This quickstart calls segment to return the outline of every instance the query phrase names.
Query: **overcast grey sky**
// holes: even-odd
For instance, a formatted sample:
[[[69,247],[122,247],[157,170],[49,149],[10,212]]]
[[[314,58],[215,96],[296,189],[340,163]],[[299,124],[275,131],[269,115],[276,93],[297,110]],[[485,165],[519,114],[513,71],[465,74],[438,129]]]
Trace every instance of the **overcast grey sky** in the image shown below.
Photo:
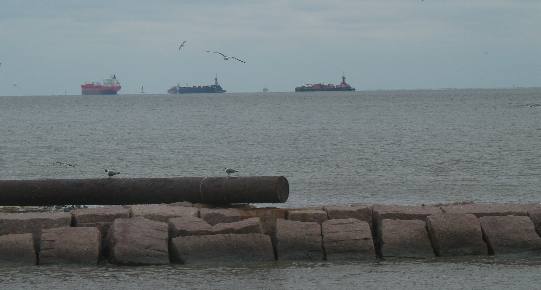
[[[345,73],[350,83],[359,90],[388,89],[541,86],[541,0],[463,0],[300,0],[296,1],[276,0],[271,1],[247,0],[181,1],[103,0],[1,0],[0,12],[0,95],[55,94],[80,94],[80,84],[87,81],[99,80],[115,72],[123,86],[121,93],[136,93],[143,84],[147,92],[164,93],[173,84],[196,84],[211,83],[216,72],[225,90],[232,92],[260,91],[264,86],[273,91],[292,91],[296,85],[313,82],[339,82],[340,74]],[[205,49],[218,50],[246,59],[248,64],[225,62],[217,56],[204,53]],[[188,40],[185,49],[181,54],[176,48],[180,40]]]

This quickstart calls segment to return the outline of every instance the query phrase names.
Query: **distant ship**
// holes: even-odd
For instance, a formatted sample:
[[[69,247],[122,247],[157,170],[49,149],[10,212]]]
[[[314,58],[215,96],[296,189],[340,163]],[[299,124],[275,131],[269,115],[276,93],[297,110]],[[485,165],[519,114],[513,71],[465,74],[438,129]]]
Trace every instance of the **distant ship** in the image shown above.
[[[82,95],[116,95],[121,88],[121,85],[114,74],[111,78],[105,79],[104,78],[103,83],[95,82],[88,82],[82,85],[81,84]]]
[[[345,80],[345,76],[342,76],[342,81],[341,83],[337,85],[331,84],[324,84],[320,83],[316,84],[308,84],[298,87],[295,88],[295,92],[302,92],[323,91],[355,91],[355,88],[351,87]]]
[[[169,94],[176,94],[197,93],[222,93],[227,92],[219,85],[217,77],[215,77],[214,80],[215,81],[213,85],[193,86],[190,87],[188,86],[183,87],[178,84],[175,86],[171,87],[168,91]]]

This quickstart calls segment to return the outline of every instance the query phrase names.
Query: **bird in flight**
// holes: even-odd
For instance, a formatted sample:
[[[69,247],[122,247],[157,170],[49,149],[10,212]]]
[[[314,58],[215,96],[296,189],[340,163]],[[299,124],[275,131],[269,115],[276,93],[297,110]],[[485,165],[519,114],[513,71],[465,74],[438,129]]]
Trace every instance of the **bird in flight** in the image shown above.
[[[230,168],[225,168],[225,171],[228,176],[229,176],[234,173],[237,173],[238,171],[234,169]]]
[[[182,41],[179,45],[178,49],[179,49],[180,52],[181,50],[185,45],[185,43],[188,41],[183,40],[185,41]]]
[[[206,50],[207,53],[213,53],[221,55],[223,58],[223,59],[227,61],[231,59],[244,63],[246,63],[247,62],[243,60],[233,56],[229,56],[221,52],[217,51],[212,51]]]

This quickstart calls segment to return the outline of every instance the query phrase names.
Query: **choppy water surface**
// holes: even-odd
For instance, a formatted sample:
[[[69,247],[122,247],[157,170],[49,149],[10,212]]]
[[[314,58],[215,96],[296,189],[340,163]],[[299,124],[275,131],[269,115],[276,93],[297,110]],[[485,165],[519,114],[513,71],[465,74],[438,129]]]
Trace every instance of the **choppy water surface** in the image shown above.
[[[284,175],[290,180],[291,194],[287,206],[358,202],[421,203],[459,201],[538,202],[541,194],[541,89],[515,89],[511,90],[461,90],[328,93],[276,93],[203,95],[49,96],[0,97],[0,179],[94,177],[104,176],[103,168],[119,169],[125,177],[221,175],[224,167],[238,168],[243,175]],[[220,268],[151,267],[139,268],[106,267],[90,268],[55,267],[1,268],[3,288],[104,288],[113,285],[126,289],[167,287],[206,288],[268,288],[272,289],[319,288],[443,288],[532,288],[541,277],[540,265],[527,263],[475,262],[400,262],[345,264],[276,264],[245,268],[226,267]],[[71,168],[56,162],[75,164]]]

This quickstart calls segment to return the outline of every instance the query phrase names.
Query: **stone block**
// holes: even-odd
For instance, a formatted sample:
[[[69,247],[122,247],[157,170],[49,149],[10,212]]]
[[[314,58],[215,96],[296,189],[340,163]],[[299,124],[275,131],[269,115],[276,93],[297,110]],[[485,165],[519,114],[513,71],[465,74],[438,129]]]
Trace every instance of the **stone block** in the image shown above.
[[[434,206],[426,206],[396,205],[377,205],[379,204],[373,206],[373,212],[374,222],[378,224],[375,226],[380,228],[382,219],[414,220],[426,220],[426,216],[442,213],[441,208]]]
[[[239,221],[242,219],[241,211],[239,209],[229,208],[212,208],[214,209],[206,208],[200,208],[200,217],[210,224],[213,225],[220,223],[227,223]]]
[[[265,261],[274,261],[274,254],[271,240],[268,235],[250,233],[252,234],[224,234],[193,236],[182,236],[171,239],[171,256],[173,261],[189,264],[198,263],[202,263],[231,262],[235,263]]]
[[[526,216],[486,216],[480,218],[481,227],[487,241],[490,251],[495,254],[507,254],[525,252],[537,252],[537,254],[541,253],[541,239],[536,232],[533,222]]]
[[[173,218],[169,219],[169,233],[171,237],[183,236],[200,235],[208,235],[212,233],[212,226],[201,218],[189,216],[181,217]]]
[[[134,205],[130,207],[132,217],[143,217],[151,220],[163,222],[167,222],[171,218],[185,216],[189,216],[198,217],[199,213],[199,209],[194,207],[172,206],[164,204],[149,204],[147,205]]]
[[[358,220],[368,222],[371,226],[372,222],[372,205],[354,205],[350,206],[346,205],[344,206],[328,206],[324,208],[327,213],[328,219],[344,219],[353,218]]]
[[[536,209],[532,209],[528,211],[528,215],[532,221],[538,234],[541,235],[541,209],[537,208]]]
[[[367,222],[352,218],[346,219],[333,219],[322,222],[323,247],[325,251],[327,260],[358,260],[375,259],[376,255],[370,227]]]
[[[438,256],[454,256],[477,255],[484,255],[488,254],[488,249],[483,239],[480,223],[477,217],[472,214],[463,214],[443,213],[434,215],[428,216],[427,221],[428,232],[431,239],[433,248]]]
[[[442,208],[444,212],[449,213],[473,214],[478,217],[489,216],[504,216],[508,215],[523,216],[527,216],[529,210],[532,210],[541,208],[540,204],[524,204],[502,203],[472,203],[468,204],[459,204],[444,206]]]
[[[254,208],[250,209],[241,209],[241,217],[243,218],[256,217],[260,218],[260,222],[262,227],[263,233],[273,236],[275,235],[276,224],[276,220],[280,218],[285,220],[287,216],[287,209],[281,208]]]
[[[212,234],[239,234],[258,233],[262,233],[262,229],[259,218],[255,217],[256,218],[252,218],[244,219],[240,221],[229,223],[222,223],[214,225],[211,230]]]
[[[321,230],[321,225],[315,222],[305,222],[277,219],[275,244],[278,260],[322,260],[324,256],[323,254]]]
[[[26,233],[33,233],[34,245],[37,247],[40,238],[41,230],[44,229],[60,227],[69,227],[71,224],[71,214],[64,212],[34,212],[30,213],[0,213],[0,235]]]
[[[120,218],[128,218],[130,214],[129,209],[121,206],[108,206],[106,207],[99,207],[93,208],[77,209],[71,212],[73,218],[73,222],[74,226],[79,227],[97,227],[101,232],[104,237],[108,230],[115,219]]]
[[[328,220],[327,214],[324,210],[320,209],[302,209],[300,210],[289,210],[287,215],[287,219],[289,220],[305,222],[316,222],[320,224],[325,221]]]
[[[384,219],[381,224],[381,226],[378,230],[378,240],[380,241],[381,253],[383,257],[398,257],[419,258],[434,257],[434,252],[426,227],[425,221],[419,220],[400,220]]]
[[[44,229],[41,236],[39,259],[39,264],[64,264],[68,263],[85,264],[97,264],[100,256],[101,238],[101,234],[97,227],[65,227],[61,228]]]
[[[111,262],[116,264],[137,265],[169,264],[168,241],[168,224],[151,220],[140,217],[126,219],[116,219],[110,229],[108,236],[108,242],[110,249],[110,258]]]
[[[35,250],[33,238],[31,233],[27,233],[25,234],[9,234],[0,236],[0,263],[30,264],[36,265],[37,261],[37,256]]]

